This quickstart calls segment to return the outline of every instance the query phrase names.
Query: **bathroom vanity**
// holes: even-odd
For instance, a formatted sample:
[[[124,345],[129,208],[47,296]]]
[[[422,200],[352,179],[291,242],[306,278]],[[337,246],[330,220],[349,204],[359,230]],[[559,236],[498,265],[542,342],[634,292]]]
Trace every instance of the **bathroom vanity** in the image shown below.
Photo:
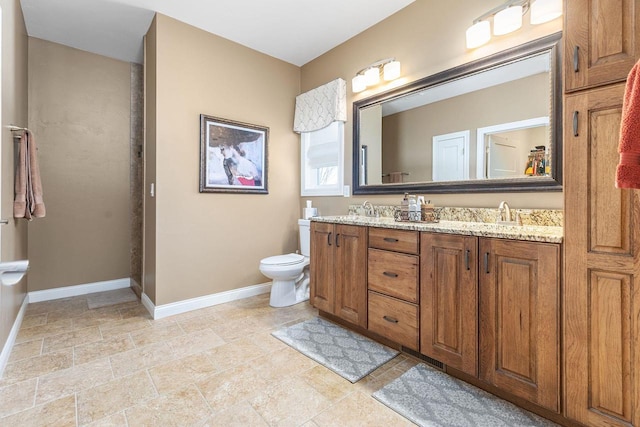
[[[322,315],[441,367],[452,374],[517,402],[528,402],[553,414],[560,414],[560,285],[562,228],[558,226],[509,226],[478,222],[444,220],[437,223],[398,222],[393,219],[348,215],[344,216],[313,218],[311,225],[311,303],[320,310]]]

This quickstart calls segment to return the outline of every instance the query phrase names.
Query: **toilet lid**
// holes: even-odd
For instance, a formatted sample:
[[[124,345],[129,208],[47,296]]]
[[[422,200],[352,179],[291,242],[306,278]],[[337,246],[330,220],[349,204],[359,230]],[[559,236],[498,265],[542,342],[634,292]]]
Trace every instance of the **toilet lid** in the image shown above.
[[[293,253],[289,254],[269,257],[262,260],[261,263],[265,265],[292,265],[300,263],[304,261],[305,257],[299,254]]]

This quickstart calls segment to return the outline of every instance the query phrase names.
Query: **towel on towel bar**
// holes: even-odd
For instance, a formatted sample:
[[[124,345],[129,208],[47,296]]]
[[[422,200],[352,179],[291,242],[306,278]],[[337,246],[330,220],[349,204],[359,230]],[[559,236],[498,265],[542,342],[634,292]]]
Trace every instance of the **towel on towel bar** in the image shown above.
[[[626,84],[622,110],[620,130],[619,148],[620,158],[616,173],[615,186],[618,188],[632,188],[636,189],[640,188],[640,60],[634,66],[628,76]]]
[[[15,186],[14,213],[14,218],[24,218],[28,219],[44,217],[46,212],[43,200],[43,194],[40,174],[37,157],[37,150],[34,138],[31,131],[25,130],[22,135],[19,148],[19,161],[16,169]]]

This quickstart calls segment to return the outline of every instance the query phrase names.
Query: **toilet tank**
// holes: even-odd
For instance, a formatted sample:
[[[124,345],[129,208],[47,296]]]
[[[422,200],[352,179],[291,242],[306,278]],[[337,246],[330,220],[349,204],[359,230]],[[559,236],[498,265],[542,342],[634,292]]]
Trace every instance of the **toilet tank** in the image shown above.
[[[300,252],[303,256],[310,257],[310,220],[302,219],[298,219],[299,228],[299,232]]]

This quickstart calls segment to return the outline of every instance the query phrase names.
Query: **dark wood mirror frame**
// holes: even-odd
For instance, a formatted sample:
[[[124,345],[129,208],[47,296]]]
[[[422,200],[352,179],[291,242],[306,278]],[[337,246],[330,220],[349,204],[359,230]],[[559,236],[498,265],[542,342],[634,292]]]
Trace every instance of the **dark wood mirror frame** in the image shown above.
[[[472,62],[467,63],[415,81],[406,85],[357,101],[353,103],[353,147],[352,182],[354,195],[377,194],[401,194],[405,192],[422,193],[511,192],[562,191],[562,71],[561,32],[553,34]],[[550,140],[552,145],[551,156],[551,177],[534,177],[489,179],[456,181],[364,185],[360,184],[360,110],[396,98],[453,80],[547,51],[551,53],[551,73],[552,85],[550,116],[551,135]]]

